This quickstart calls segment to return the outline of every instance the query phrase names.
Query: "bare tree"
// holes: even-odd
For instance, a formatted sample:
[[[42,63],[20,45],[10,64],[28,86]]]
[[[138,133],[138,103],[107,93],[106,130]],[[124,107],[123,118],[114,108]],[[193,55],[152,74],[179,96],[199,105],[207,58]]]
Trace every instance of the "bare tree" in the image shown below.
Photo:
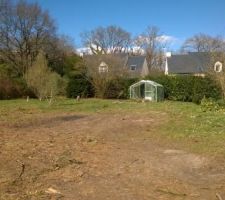
[[[65,75],[65,64],[66,66],[65,60],[69,57],[75,55],[75,48],[73,44],[73,40],[70,37],[63,35],[59,36],[57,36],[49,38],[48,45],[46,46],[44,50],[47,56],[48,63],[50,68],[62,76]]]
[[[86,47],[90,48],[93,54],[98,54],[117,53],[126,52],[128,48],[131,43],[131,38],[130,33],[126,31],[120,27],[114,26],[110,26],[106,27],[99,27],[91,31],[85,32],[81,34],[82,39],[83,43]]]
[[[187,39],[182,46],[181,49],[182,52],[209,52],[224,51],[225,49],[225,43],[223,38],[219,36],[213,37],[212,36],[201,33],[199,33],[190,38]]]
[[[163,50],[168,44],[166,43],[168,42],[163,39],[163,35],[160,32],[159,28],[154,26],[150,26],[145,30],[146,31],[134,39],[134,46],[135,46],[139,47],[140,51],[144,50],[146,54],[147,58],[148,66],[150,70],[154,69],[154,68],[158,69],[162,66],[163,60]]]
[[[33,63],[40,49],[44,49],[48,42],[50,37],[55,34],[55,29],[54,22],[46,11],[43,11],[37,3],[28,3],[22,0],[18,1],[15,5],[7,0],[1,0],[0,11],[0,55],[3,60],[8,63],[13,67],[15,73],[19,76],[23,75],[24,76],[27,70]]]
[[[104,98],[107,91],[108,86],[110,82],[110,81],[115,80],[120,77],[126,77],[127,73],[127,69],[124,65],[124,61],[122,57],[113,55],[94,55],[90,56],[86,56],[85,59],[85,64],[87,68],[87,77],[93,86],[95,90],[95,93],[97,97]]]

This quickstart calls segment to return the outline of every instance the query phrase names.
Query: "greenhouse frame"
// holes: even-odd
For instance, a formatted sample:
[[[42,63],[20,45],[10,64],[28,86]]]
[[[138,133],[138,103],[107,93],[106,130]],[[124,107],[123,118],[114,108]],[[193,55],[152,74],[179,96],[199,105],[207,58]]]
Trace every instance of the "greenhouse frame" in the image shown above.
[[[143,99],[151,101],[159,102],[164,100],[164,89],[162,85],[157,83],[153,81],[147,80],[142,80],[134,84],[129,87],[130,98],[133,99]]]

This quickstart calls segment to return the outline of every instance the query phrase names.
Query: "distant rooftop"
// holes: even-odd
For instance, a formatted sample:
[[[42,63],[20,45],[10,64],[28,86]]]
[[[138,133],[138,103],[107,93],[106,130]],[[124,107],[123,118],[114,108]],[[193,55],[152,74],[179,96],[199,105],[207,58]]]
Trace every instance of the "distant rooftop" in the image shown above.
[[[181,74],[196,73],[203,73],[207,71],[208,71],[210,62],[210,57],[209,53],[201,52],[189,52],[191,53],[184,54],[180,54],[170,55],[172,56],[167,58],[168,64],[168,73],[177,73]]]

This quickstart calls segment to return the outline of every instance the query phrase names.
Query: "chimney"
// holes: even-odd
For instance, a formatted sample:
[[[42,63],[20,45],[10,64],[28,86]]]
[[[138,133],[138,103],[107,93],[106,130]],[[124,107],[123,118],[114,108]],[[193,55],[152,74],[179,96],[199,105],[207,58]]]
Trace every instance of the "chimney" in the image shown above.
[[[166,57],[168,58],[172,56],[171,52],[166,52]]]

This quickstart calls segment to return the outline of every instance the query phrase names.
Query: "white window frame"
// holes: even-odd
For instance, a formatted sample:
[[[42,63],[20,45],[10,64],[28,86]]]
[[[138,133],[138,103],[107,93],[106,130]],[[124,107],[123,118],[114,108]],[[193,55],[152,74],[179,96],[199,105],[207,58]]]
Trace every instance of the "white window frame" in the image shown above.
[[[137,65],[130,65],[130,70],[132,71],[136,71],[137,67]],[[134,69],[131,68],[134,67]]]
[[[217,61],[214,65],[214,71],[218,73],[222,72],[223,68],[223,66],[221,62]]]
[[[99,68],[99,73],[107,73],[108,71],[108,67],[106,63],[102,62],[99,66],[98,70]]]

